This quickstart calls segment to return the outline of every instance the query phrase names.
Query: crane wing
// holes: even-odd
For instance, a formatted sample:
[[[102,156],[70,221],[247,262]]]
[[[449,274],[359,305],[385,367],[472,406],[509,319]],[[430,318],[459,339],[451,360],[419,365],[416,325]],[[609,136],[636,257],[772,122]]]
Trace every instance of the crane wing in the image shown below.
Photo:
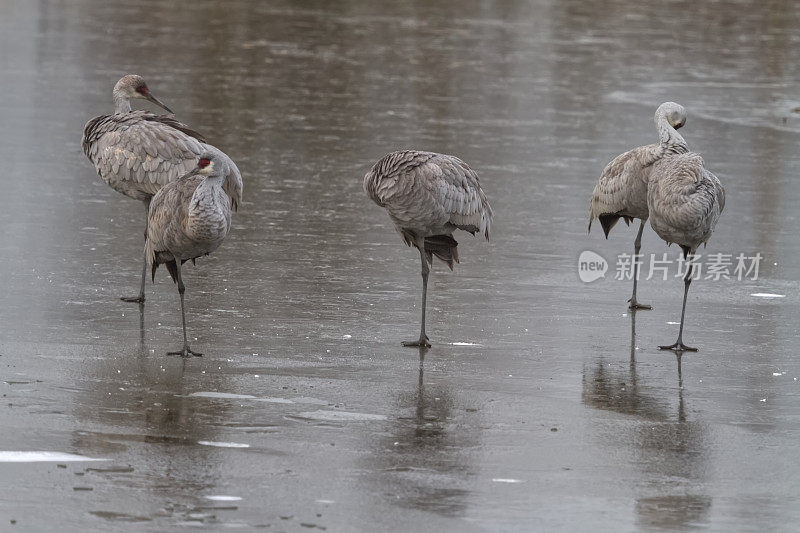
[[[485,195],[480,186],[477,174],[465,163],[456,157],[426,152],[402,151],[389,154],[375,164],[372,170],[365,176],[364,188],[368,195],[379,205],[386,208],[392,218],[401,225],[410,227],[421,226],[438,227],[448,223],[471,233],[480,232],[489,238],[492,216],[492,210]]]
[[[205,137],[170,116],[157,115],[143,111],[134,111],[129,113],[100,116],[88,122],[85,127],[82,146],[85,153],[92,162],[101,178],[114,188],[123,192],[135,190],[152,196],[167,183],[174,181],[191,170],[204,150],[208,149],[219,150],[205,143]],[[236,209],[241,200],[243,186],[241,174],[233,161],[227,158],[231,171],[222,187],[231,199],[232,207]]]
[[[165,184],[175,180],[193,168],[202,150],[201,142],[185,133],[188,128],[178,129],[172,126],[178,121],[159,119],[155,115],[141,111],[99,117],[86,124],[82,145],[85,153],[92,162],[101,178],[113,187],[118,183],[127,188],[132,188],[152,196]]]
[[[177,233],[182,231],[188,218],[188,207],[195,190],[204,178],[200,176],[192,176],[187,178],[177,180],[166,185],[155,194],[150,203],[148,214],[147,235],[145,247],[145,252],[148,263],[155,266],[157,262],[156,254],[160,252],[169,252],[172,244],[180,242],[182,237]]]
[[[635,148],[619,155],[606,165],[591,195],[589,210],[590,215],[589,224],[589,231],[594,220],[599,219],[607,238],[610,231],[620,218],[624,219],[627,225],[634,218],[647,218],[647,184],[657,145],[649,145]]]

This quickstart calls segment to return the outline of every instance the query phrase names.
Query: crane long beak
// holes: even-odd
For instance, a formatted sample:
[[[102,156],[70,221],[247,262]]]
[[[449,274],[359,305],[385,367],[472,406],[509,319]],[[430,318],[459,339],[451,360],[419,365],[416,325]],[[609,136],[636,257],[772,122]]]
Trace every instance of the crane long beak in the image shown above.
[[[164,104],[151,94],[149,92],[145,95],[145,99],[146,99],[157,105],[165,110],[171,114],[175,113]]]
[[[199,174],[201,169],[198,167],[196,167],[181,177],[181,179],[182,179],[197,175]]]

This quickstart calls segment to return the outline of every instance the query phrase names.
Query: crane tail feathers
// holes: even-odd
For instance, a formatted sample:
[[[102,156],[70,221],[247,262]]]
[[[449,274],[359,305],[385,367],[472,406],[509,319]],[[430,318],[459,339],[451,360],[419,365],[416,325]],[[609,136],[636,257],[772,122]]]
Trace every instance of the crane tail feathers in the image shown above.
[[[454,264],[459,262],[457,249],[458,243],[451,235],[437,235],[424,238],[424,251],[427,257],[428,262],[432,263],[433,256],[435,256],[446,264],[453,271]]]
[[[628,227],[633,220],[633,218],[628,216],[615,214],[604,214],[598,216],[606,238],[607,239],[609,234],[611,230],[622,217]],[[589,226],[591,228],[591,221]]]
[[[166,259],[169,257],[174,257],[170,254],[160,254],[157,252],[152,262],[151,273],[152,281],[154,281],[156,271],[160,264],[164,264],[167,269],[170,276],[174,283],[177,283],[178,277],[178,266],[175,259]],[[181,265],[187,261],[190,259],[181,259]],[[197,258],[191,258],[192,263],[196,265],[195,259]]]
[[[177,265],[176,261],[172,260],[165,263],[165,265],[174,283],[177,283],[177,278],[178,274],[177,269]]]
[[[601,215],[597,218],[599,218],[600,222],[606,238],[607,239],[609,234],[611,230],[616,224],[619,221],[620,217],[619,215]]]
[[[174,283],[177,283],[177,263],[173,260],[171,261],[167,261],[163,263],[166,267]],[[151,274],[152,280],[154,283],[155,274],[158,268],[161,263],[155,261],[152,263],[152,267]]]
[[[174,261],[168,261],[163,263],[166,267],[173,281],[173,282],[177,282],[177,267]],[[158,261],[153,261],[151,269],[151,281],[154,282],[156,272],[160,264]]]

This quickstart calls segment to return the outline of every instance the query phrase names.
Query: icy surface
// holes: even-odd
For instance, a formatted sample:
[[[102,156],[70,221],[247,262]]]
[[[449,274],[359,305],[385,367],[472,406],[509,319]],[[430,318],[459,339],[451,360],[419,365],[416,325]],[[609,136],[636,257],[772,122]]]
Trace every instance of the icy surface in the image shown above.
[[[800,5],[796,2],[669,2],[553,0],[198,2],[74,0],[0,2],[0,154],[3,194],[0,227],[0,450],[60,450],[97,461],[0,462],[0,531],[174,531],[190,526],[212,531],[425,531],[470,533],[490,531],[783,531],[800,522],[798,444],[800,432],[800,238],[800,91]],[[189,342],[203,357],[184,359],[165,355],[182,344],[179,293],[163,267],[147,285],[144,307],[118,300],[139,290],[145,209],[102,183],[78,144],[86,120],[112,111],[111,88],[128,71],[144,76],[152,93],[237,162],[244,178],[244,198],[220,249],[182,268]],[[622,151],[657,140],[652,113],[667,99],[686,105],[689,118],[681,133],[726,187],[727,206],[703,254],[762,255],[757,279],[708,279],[706,270],[690,285],[683,340],[700,351],[677,356],[657,347],[676,341],[684,284],[673,268],[667,280],[643,267],[637,297],[653,310],[629,312],[630,280],[615,280],[617,259],[632,252],[638,225],[616,224],[606,240],[598,224],[587,234],[588,197],[605,164]],[[421,296],[420,257],[398,236],[385,212],[365,196],[361,181],[378,157],[404,147],[457,154],[475,169],[495,212],[490,241],[457,230],[459,262],[453,272],[435,259],[428,286],[427,331],[433,347],[423,354],[400,343],[418,338]],[[576,260],[590,250],[609,262],[605,278],[583,284]],[[647,224],[640,253],[677,260],[681,249],[667,246]],[[210,500],[204,495],[232,495],[242,500]],[[139,99],[133,108],[162,112]]]
[[[87,457],[70,453],[46,451],[0,451],[0,463],[48,462],[73,462],[104,461],[107,459]]]

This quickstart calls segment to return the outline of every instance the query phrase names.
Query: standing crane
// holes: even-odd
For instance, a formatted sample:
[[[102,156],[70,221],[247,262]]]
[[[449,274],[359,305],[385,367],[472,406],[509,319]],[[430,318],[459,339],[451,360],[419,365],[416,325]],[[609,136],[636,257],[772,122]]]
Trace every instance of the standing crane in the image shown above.
[[[95,117],[85,125],[81,147],[103,181],[115,190],[132,198],[143,202],[147,214],[152,197],[164,185],[177,179],[191,170],[202,153],[212,148],[201,135],[171,116],[158,115],[143,111],[131,111],[130,99],[146,99],[172,113],[170,109],[153,96],[144,80],[141,76],[129,74],[119,80],[113,90],[114,114]],[[242,197],[243,184],[241,174],[232,160],[220,152],[227,164],[228,172],[224,178],[223,189],[230,198],[233,209],[237,209]],[[145,303],[144,291],[146,268],[146,257],[143,264],[139,296],[121,297],[123,301]]]
[[[229,158],[219,150],[213,149],[202,153],[195,168],[184,176],[165,185],[152,198],[148,214],[145,256],[151,269],[153,281],[158,266],[164,263],[180,294],[184,343],[182,350],[167,353],[184,357],[203,355],[190,349],[187,338],[184,299],[185,288],[181,273],[181,266],[185,262],[210,253],[217,249],[229,232],[231,220],[231,201],[223,189],[223,183],[230,170],[228,164]]]
[[[637,287],[640,249],[643,230],[648,217],[647,189],[649,177],[654,163],[668,156],[687,152],[688,148],[684,138],[676,131],[686,123],[686,112],[684,107],[673,102],[664,102],[657,108],[654,118],[659,135],[658,143],[635,148],[619,155],[605,167],[590,199],[590,211],[589,232],[594,219],[599,219],[606,237],[621,217],[628,225],[634,219],[640,219],[640,226],[634,244],[633,271],[633,292],[630,301],[630,309],[651,309],[651,306],[639,303],[637,299]]]
[[[477,174],[463,161],[454,156],[428,152],[405,150],[391,153],[379,160],[365,176],[363,186],[366,193],[375,203],[386,209],[397,230],[407,245],[416,247],[420,254],[422,271],[422,311],[420,337],[417,341],[403,342],[404,346],[431,347],[425,331],[425,319],[428,276],[433,255],[445,262],[451,270],[458,261],[457,242],[451,235],[456,229],[483,234],[488,241],[492,217],[492,210],[485,195],[480,186]]]
[[[724,208],[725,202],[725,192],[718,178],[706,169],[703,159],[697,153],[690,152],[663,159],[655,164],[651,173],[647,196],[651,226],[657,234],[669,244],[676,243],[681,247],[686,261],[687,269],[684,281],[685,285],[679,333],[677,341],[671,345],[658,347],[678,351],[697,351],[697,348],[686,346],[682,340],[687,297],[693,270],[692,259],[699,245],[707,243]]]

